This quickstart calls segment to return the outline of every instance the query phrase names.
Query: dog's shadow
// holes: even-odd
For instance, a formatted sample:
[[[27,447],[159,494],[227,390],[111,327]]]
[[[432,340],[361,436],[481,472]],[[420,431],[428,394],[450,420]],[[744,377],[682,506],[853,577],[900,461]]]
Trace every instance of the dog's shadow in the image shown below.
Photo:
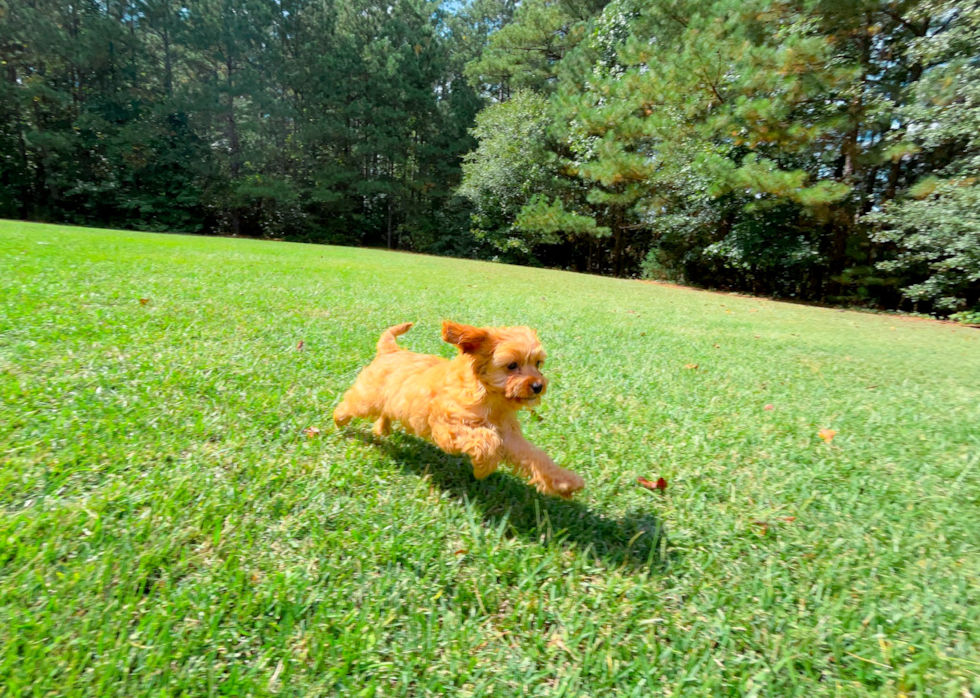
[[[567,546],[573,545],[616,567],[626,566],[637,571],[662,569],[668,561],[667,537],[660,521],[650,513],[632,512],[618,519],[605,516],[574,500],[565,500],[540,494],[524,482],[503,472],[498,472],[483,480],[474,479],[470,463],[463,458],[449,455],[417,437],[397,432],[380,440],[357,431],[356,438],[382,450],[408,472],[427,477],[433,485],[458,497],[464,497],[481,508],[485,524],[492,527],[498,526],[506,519],[505,531],[526,540],[540,542],[551,540]]]

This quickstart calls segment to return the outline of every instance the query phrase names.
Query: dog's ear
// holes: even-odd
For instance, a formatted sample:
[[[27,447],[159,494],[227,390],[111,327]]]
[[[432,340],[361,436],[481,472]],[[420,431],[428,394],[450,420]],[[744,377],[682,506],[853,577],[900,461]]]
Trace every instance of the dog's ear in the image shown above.
[[[442,337],[446,342],[456,345],[465,353],[477,353],[490,341],[490,334],[487,330],[445,320],[442,326]]]

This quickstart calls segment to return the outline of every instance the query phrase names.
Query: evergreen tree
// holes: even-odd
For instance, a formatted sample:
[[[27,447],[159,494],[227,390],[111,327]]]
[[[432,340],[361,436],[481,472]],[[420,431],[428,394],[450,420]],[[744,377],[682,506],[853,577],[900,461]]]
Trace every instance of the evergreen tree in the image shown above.
[[[514,23],[492,36],[488,50],[468,70],[488,86],[522,80],[548,97],[549,127],[538,127],[537,144],[552,160],[553,177],[544,191],[516,211],[501,208],[497,236],[524,230],[550,235],[555,249],[539,249],[542,262],[566,264],[572,248],[598,245],[599,269],[617,274],[641,273],[690,282],[821,300],[897,303],[897,287],[933,270],[932,281],[909,288],[908,297],[936,300],[942,308],[968,301],[939,300],[939,286],[957,285],[956,299],[973,298],[973,222],[968,214],[977,164],[970,158],[974,75],[979,53],[970,33],[977,23],[971,9],[958,2],[772,2],[768,0],[616,0],[577,16],[560,3],[526,4],[515,14]],[[945,176],[942,182],[927,181],[910,192],[934,192],[928,203],[891,203],[925,175]],[[472,164],[494,162],[494,134],[481,137]],[[934,86],[942,83],[949,99],[938,98]],[[486,217],[477,229],[493,238]],[[965,154],[954,162],[947,156],[955,147]],[[946,216],[940,198],[959,214]],[[928,242],[923,236],[926,226],[936,231]],[[875,232],[877,222],[887,223],[887,231]],[[869,215],[884,206],[887,217]],[[944,225],[926,215],[943,216]]]
[[[903,273],[917,281],[903,289],[904,295],[916,304],[930,303],[946,311],[980,306],[980,4],[939,0],[921,4],[902,19],[913,26],[931,25],[930,17],[942,23],[939,31],[925,32],[911,44],[911,53],[923,77],[908,87],[908,99],[900,114],[906,126],[899,136],[893,137],[890,152],[894,162],[910,161],[923,174],[903,197],[885,202],[882,211],[870,218],[882,225],[877,235],[878,241],[895,243],[897,255],[878,264],[887,271]]]

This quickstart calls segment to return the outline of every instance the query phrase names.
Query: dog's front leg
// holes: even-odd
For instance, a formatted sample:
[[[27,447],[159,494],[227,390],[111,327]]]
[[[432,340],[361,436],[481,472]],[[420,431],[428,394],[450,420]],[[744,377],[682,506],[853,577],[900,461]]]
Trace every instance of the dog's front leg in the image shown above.
[[[559,466],[542,450],[530,443],[523,437],[519,425],[514,424],[504,434],[504,457],[542,493],[569,498],[584,487],[584,480],[578,474]]]
[[[436,423],[432,429],[432,439],[442,450],[454,454],[465,454],[471,459],[476,479],[483,479],[494,472],[502,459],[502,440],[497,430],[487,427],[466,425],[457,423]]]

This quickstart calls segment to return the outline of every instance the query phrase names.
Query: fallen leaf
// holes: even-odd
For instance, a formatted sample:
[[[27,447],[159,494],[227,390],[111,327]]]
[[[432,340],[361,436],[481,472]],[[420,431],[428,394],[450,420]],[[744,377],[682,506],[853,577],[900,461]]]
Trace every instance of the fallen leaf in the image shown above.
[[[768,532],[769,527],[769,523],[764,521],[753,521],[752,523],[757,526],[761,527],[761,534],[764,535]]]
[[[835,430],[829,429],[822,429],[818,431],[818,436],[823,439],[825,443],[831,443],[837,433]]]
[[[642,477],[638,477],[637,482],[643,487],[652,491],[656,490],[665,491],[667,487],[667,481],[661,477],[655,482],[654,482]]]
[[[697,369],[699,365],[700,364],[694,363],[692,364],[685,364],[684,368],[687,369]]]
[[[149,302],[149,298],[140,298],[139,301],[140,305],[146,306]]]
[[[797,517],[793,516],[784,516],[786,517],[781,517],[782,521],[789,523],[795,521]]]
[[[314,438],[320,435],[320,431],[318,428],[310,426],[312,427],[307,428],[305,432],[307,438]]]
[[[459,549],[454,552],[455,555],[460,555],[469,553],[467,549]]]
[[[774,409],[774,405],[772,404],[766,404],[763,409],[767,411],[771,411]]]
[[[304,340],[300,339],[302,340],[299,340],[296,346],[296,350],[301,352],[304,348]]]
[[[713,345],[715,349],[716,348],[720,348],[720,344],[717,344],[717,343]]]

